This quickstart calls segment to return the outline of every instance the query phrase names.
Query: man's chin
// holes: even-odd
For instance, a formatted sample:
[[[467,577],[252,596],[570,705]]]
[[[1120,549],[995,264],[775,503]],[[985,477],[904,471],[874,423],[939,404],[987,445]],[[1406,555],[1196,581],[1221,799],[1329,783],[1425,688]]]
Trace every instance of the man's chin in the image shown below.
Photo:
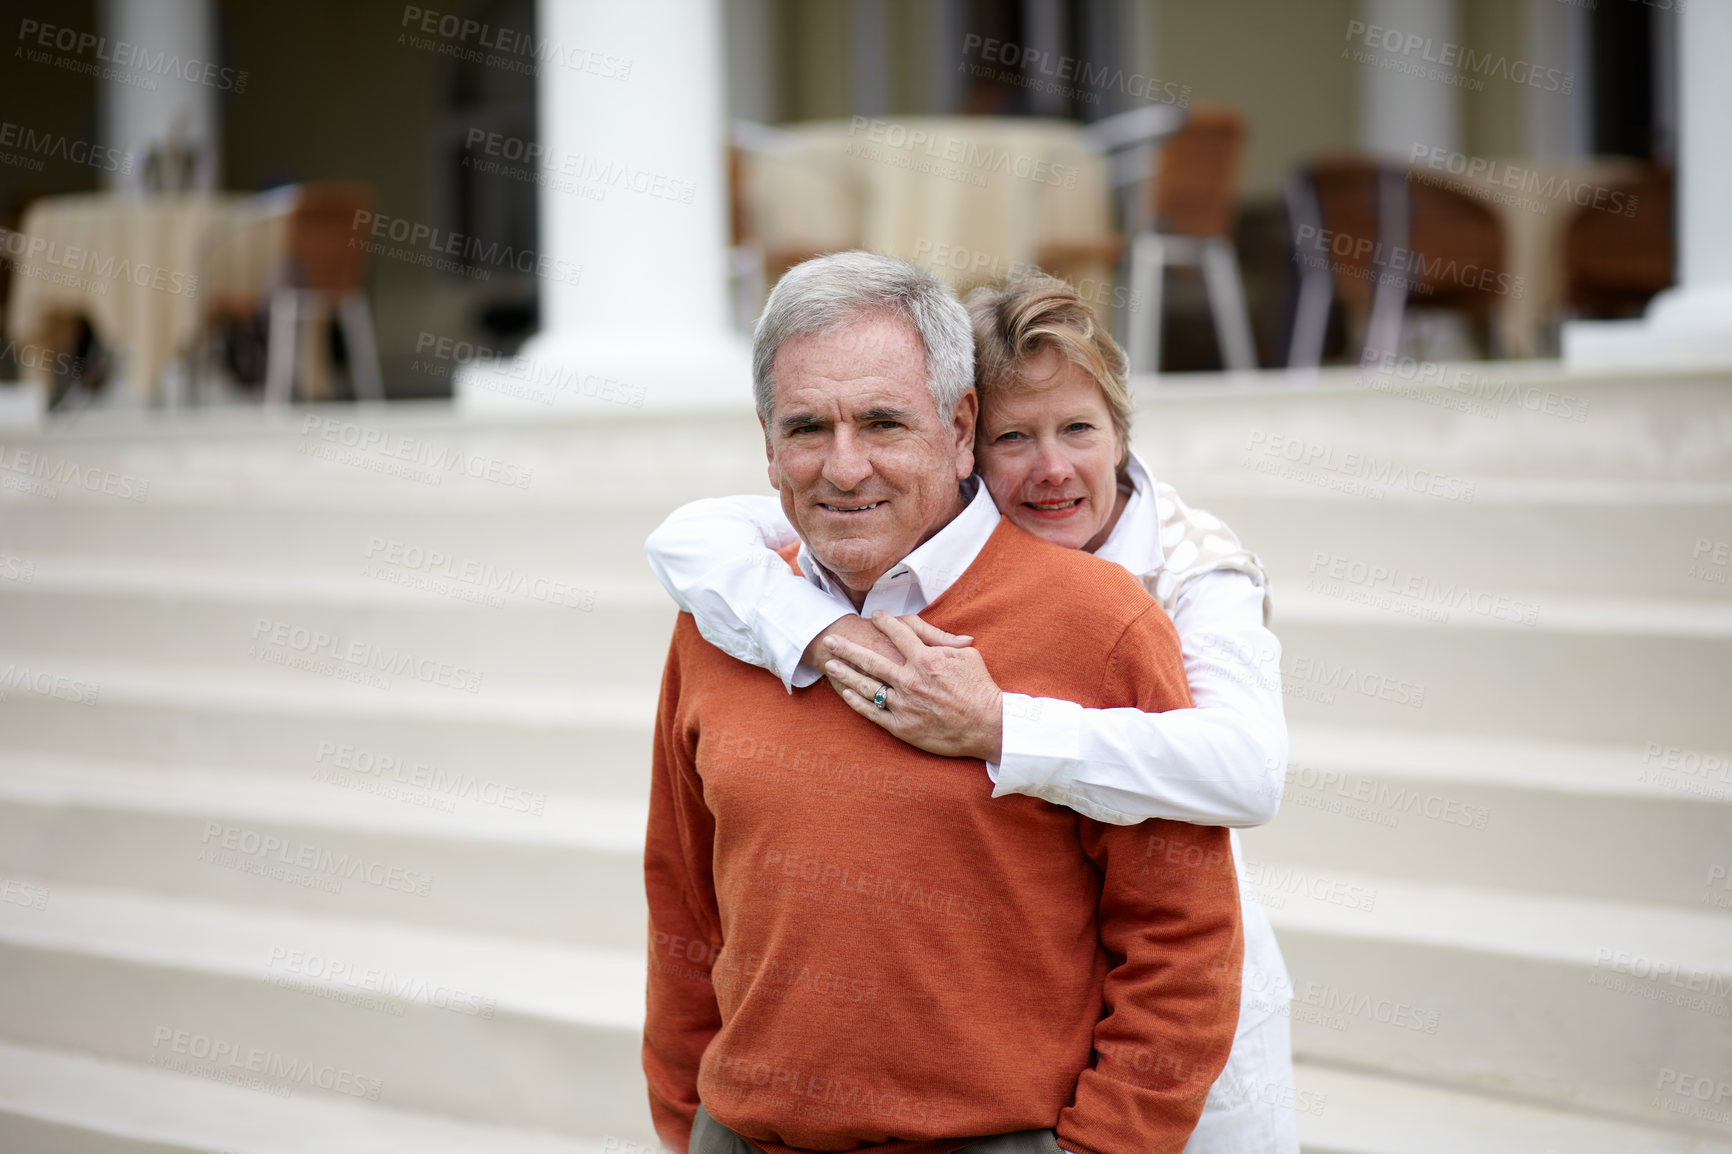
[[[871,580],[865,580],[862,586],[854,586],[853,578],[861,578],[868,574],[874,577],[889,567],[883,542],[877,539],[854,536],[813,534],[805,538],[805,543],[815,557],[832,573],[854,587],[870,587]]]

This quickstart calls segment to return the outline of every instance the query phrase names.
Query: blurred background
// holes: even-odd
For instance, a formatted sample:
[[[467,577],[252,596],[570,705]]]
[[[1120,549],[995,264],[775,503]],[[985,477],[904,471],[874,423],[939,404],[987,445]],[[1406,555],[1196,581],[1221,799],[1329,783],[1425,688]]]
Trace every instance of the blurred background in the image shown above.
[[[670,77],[632,81],[634,60],[538,36],[533,2],[272,7],[135,2],[9,7],[18,52],[3,84],[11,134],[0,176],[0,226],[16,233],[39,201],[33,235],[73,246],[92,227],[161,235],[179,271],[206,284],[163,309],[92,300],[102,277],[8,266],[7,333],[72,356],[40,369],[9,348],[0,375],[101,389],[124,376],[138,397],[264,390],[273,302],[300,288],[306,359],[292,374],[309,396],[353,395],[351,359],[392,398],[450,395],[450,360],[428,364],[422,333],[508,354],[542,325],[547,274],[512,254],[540,254],[549,217],[604,220],[624,203],[685,218],[678,242],[711,241],[717,200],[725,214],[730,319],[743,330],[780,269],[813,253],[863,245],[940,269],[961,288],[1035,264],[1082,282],[1147,368],[1184,372],[1356,361],[1366,345],[1377,279],[1362,245],[1319,246],[1320,234],[1378,243],[1377,269],[1403,273],[1407,321],[1380,315],[1379,340],[1433,360],[1556,356],[1565,319],[1633,315],[1674,280],[1672,208],[1677,128],[1677,11],[1668,3],[1228,3],[735,2],[725,5],[705,47],[716,56],[705,101]],[[632,125],[579,126],[558,141],[539,133],[551,107],[576,115],[584,100],[610,100]],[[58,198],[108,191],[164,197],[134,221],[87,220],[92,202]],[[353,327],[321,322],[354,290],[371,308]],[[1456,267],[1388,269],[1397,248],[1456,260]],[[673,141],[645,141],[665,103],[684,121]],[[697,142],[725,153],[723,174],[676,151]],[[334,265],[327,251],[357,238],[388,244]],[[1405,180],[1399,199],[1378,209],[1381,176]],[[556,76],[536,75],[549,47],[567,54]],[[604,292],[593,264],[587,284],[556,282],[581,294]],[[605,145],[636,133],[638,154]],[[637,238],[642,263],[664,255]],[[134,331],[168,324],[168,341]]]
[[[640,556],[644,535],[684,500],[766,488],[749,387],[749,328],[779,274],[814,254],[863,247],[930,267],[959,290],[1039,268],[1073,281],[1131,353],[1139,451],[1192,504],[1222,515],[1271,572],[1292,749],[1281,816],[1245,836],[1246,890],[1267,908],[1293,975],[1299,1128],[1308,1153],[1732,1151],[1732,223],[1732,0],[471,0],[263,5],[213,0],[0,1],[0,501],[0,1148],[10,1151],[633,1151],[652,1143],[638,1055],[644,976],[641,865],[650,718],[673,611]]]

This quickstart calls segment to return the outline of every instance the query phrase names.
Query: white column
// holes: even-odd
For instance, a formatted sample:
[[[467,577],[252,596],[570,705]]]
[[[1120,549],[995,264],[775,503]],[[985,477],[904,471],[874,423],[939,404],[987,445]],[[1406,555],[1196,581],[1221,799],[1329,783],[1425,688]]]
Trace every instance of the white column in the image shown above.
[[[926,109],[927,114],[949,116],[961,112],[966,87],[963,46],[966,24],[963,0],[929,0],[924,9],[927,21],[929,78]]]
[[[772,11],[772,0],[724,0],[723,23],[727,63],[723,70],[729,119],[769,124],[779,119],[779,30]]]
[[[883,0],[851,0],[850,9],[853,113],[869,117],[883,117],[889,112],[887,65],[888,61],[887,42],[886,9]]]
[[[1061,95],[1048,89],[1047,81],[1051,78],[1040,73],[1043,62],[1048,69],[1056,68],[1058,59],[1065,54],[1063,15],[1057,0],[1022,0],[1024,49],[1026,62],[1024,70],[1031,83],[1027,90],[1031,111],[1037,116],[1063,116],[1067,110],[1067,102]],[[1028,57],[1029,50],[1034,50],[1032,58]]]
[[[539,283],[541,332],[526,343],[514,362],[488,367],[473,363],[457,377],[458,402],[466,408],[509,408],[529,413],[572,407],[747,405],[750,399],[750,346],[730,327],[727,290],[727,200],[721,0],[537,0],[538,131],[550,177],[539,189],[539,267],[557,272],[582,267],[576,277],[543,275]]]
[[[191,156],[190,188],[209,192],[218,184],[220,138],[216,87],[190,80],[172,70],[153,74],[154,86],[99,80],[104,143],[133,157],[129,171],[110,174],[111,187],[129,191],[144,191],[153,150],[166,168],[173,169],[172,156]],[[146,58],[177,58],[183,62],[212,62],[215,48],[214,17],[209,0],[105,0],[100,9],[100,32],[110,45],[125,43],[146,49]],[[170,186],[180,183],[181,175],[174,172],[166,176]]]
[[[1529,60],[1544,59],[1575,76],[1573,95],[1567,96],[1530,87],[1527,94],[1526,127],[1527,152],[1536,157],[1583,158],[1592,154],[1592,94],[1591,9],[1554,0],[1527,0],[1526,25],[1526,55]]]
[[[1732,186],[1732,70],[1725,61],[1732,52],[1732,3],[1716,3],[1693,3],[1677,14],[1680,99],[1678,103],[1679,133],[1676,225],[1678,285],[1656,297],[1641,320],[1617,322],[1573,322],[1563,327],[1563,357],[1571,366],[1732,364],[1732,215],[1726,211],[1728,189]]]
[[[1362,147],[1369,151],[1406,161],[1417,143],[1456,152],[1461,142],[1461,120],[1458,87],[1433,78],[1410,74],[1372,62],[1363,64],[1360,109]],[[1441,64],[1442,44],[1459,42],[1456,0],[1362,0],[1359,11],[1365,24],[1388,33],[1399,32],[1401,37],[1419,36],[1437,46],[1432,59],[1402,57],[1379,47],[1367,49],[1359,39],[1351,47],[1438,71],[1453,71],[1453,66]]]

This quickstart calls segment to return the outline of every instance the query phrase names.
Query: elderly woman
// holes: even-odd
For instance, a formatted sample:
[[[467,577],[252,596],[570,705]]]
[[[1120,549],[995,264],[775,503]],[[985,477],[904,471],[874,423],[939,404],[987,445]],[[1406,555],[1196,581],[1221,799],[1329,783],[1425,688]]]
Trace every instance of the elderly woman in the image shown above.
[[[677,511],[650,537],[645,550],[658,577],[708,640],[731,655],[777,673],[791,690],[826,677],[858,713],[920,749],[983,760],[996,796],[1021,792],[1118,825],[1156,817],[1237,828],[1262,824],[1276,812],[1286,754],[1276,640],[1266,627],[1266,584],[1260,565],[1217,518],[1185,506],[1129,448],[1130,399],[1124,354],[1072,288],[1053,278],[1034,276],[975,291],[967,302],[974,329],[981,414],[975,442],[976,467],[1001,513],[1019,527],[1054,544],[1083,549],[1128,568],[1166,609],[1178,631],[1195,708],[1164,713],[1096,708],[1000,691],[967,638],[948,636],[916,618],[838,616],[835,603],[768,553],[796,539],[775,498],[746,496],[698,501]],[[1291,989],[1273,933],[1259,904],[1244,901],[1245,955],[1240,1018],[1233,1049],[1186,1150],[1214,1154],[1298,1154],[1287,1012]]]

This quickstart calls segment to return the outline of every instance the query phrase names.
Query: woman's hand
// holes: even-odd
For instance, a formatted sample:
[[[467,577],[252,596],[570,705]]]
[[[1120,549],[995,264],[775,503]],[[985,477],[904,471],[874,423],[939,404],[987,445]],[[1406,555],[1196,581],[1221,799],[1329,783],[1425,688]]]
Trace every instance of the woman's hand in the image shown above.
[[[973,639],[953,636],[912,615],[901,619],[879,610],[871,620],[903,655],[900,664],[838,635],[827,639],[834,658],[824,664],[824,671],[850,707],[903,741],[933,754],[976,758],[996,763],[1002,752],[1002,693],[990,676],[978,651],[967,644]],[[886,687],[884,709],[873,702],[881,687]]]

